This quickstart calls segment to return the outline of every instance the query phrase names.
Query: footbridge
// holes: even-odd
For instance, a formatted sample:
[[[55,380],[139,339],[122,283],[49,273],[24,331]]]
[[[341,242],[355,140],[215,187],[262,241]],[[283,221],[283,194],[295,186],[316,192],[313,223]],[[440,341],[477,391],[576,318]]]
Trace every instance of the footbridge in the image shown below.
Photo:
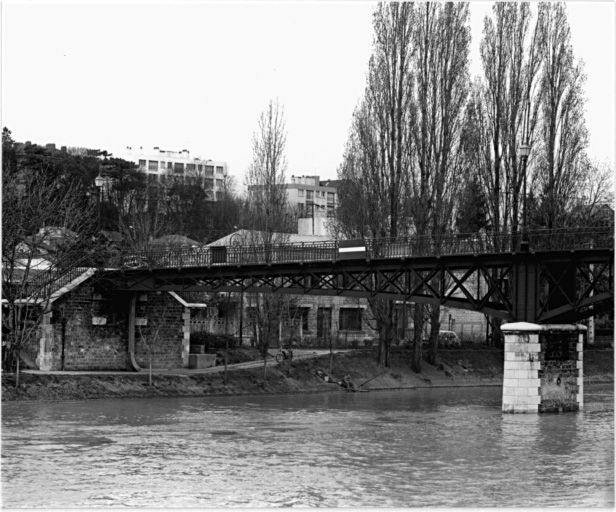
[[[198,247],[173,251],[149,250],[123,255],[112,270],[105,271],[104,280],[114,288],[130,292],[163,291],[190,292],[262,292],[334,296],[339,295],[370,298],[381,297],[474,310],[507,320],[545,323],[572,322],[613,308],[614,234],[611,228],[539,231],[530,232],[523,241],[520,234],[504,234],[483,236],[455,235],[440,238],[424,237],[294,244],[265,244]]]

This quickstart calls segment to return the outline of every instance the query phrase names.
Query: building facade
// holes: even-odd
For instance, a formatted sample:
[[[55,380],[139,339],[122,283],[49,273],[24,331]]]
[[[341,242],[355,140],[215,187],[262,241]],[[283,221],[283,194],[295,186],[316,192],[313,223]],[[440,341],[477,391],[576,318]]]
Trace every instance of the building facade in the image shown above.
[[[160,181],[171,179],[181,179],[185,181],[189,179],[196,179],[208,194],[212,200],[218,200],[223,197],[228,172],[226,163],[221,161],[206,160],[191,156],[189,151],[185,149],[178,151],[166,150],[156,147],[149,151],[145,150],[141,147],[134,147],[128,146],[116,156],[125,160],[133,162],[137,165],[139,170]]]
[[[322,181],[319,176],[295,176],[291,175],[290,183],[285,184],[288,203],[293,207],[297,207],[300,216],[307,217],[313,217],[319,215],[334,216],[338,200],[337,182],[333,181]]]
[[[296,209],[299,217],[311,217],[322,216],[333,217],[338,203],[338,182],[333,180],[322,181],[319,176],[297,176],[291,175],[290,182],[283,185],[286,192],[288,205],[293,209]],[[260,189],[261,185],[250,185],[248,188],[249,197],[251,192]]]

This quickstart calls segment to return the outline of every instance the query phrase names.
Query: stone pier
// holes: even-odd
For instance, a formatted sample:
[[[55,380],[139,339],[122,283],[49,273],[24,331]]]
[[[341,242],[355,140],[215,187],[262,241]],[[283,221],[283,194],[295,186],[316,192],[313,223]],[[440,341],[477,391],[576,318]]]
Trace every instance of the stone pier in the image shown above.
[[[586,327],[582,325],[568,324],[551,324],[541,325],[524,322],[505,324],[501,327],[505,339],[504,356],[504,374],[502,412],[523,413],[576,411],[583,409],[583,339]]]

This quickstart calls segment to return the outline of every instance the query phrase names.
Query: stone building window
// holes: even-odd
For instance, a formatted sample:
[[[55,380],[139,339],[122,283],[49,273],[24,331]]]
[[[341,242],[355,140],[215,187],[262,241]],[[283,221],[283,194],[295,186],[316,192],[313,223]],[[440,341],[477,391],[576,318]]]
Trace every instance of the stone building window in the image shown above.
[[[339,330],[348,330],[361,331],[361,326],[362,308],[340,308],[339,313]]]

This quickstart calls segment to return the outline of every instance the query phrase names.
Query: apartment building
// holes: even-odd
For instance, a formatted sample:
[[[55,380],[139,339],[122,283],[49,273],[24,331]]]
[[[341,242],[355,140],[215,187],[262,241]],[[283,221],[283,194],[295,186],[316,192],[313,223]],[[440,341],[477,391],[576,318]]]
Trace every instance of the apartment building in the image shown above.
[[[166,150],[156,147],[149,151],[141,147],[135,147],[127,146],[117,157],[136,163],[141,171],[146,173],[160,181],[171,179],[197,179],[212,200],[222,199],[227,173],[227,164],[223,162],[191,157],[190,152],[185,149],[178,151]]]
[[[285,185],[288,203],[292,206],[297,207],[301,216],[308,217],[321,216],[326,215],[328,218],[334,216],[335,210],[338,203],[338,194],[337,190],[338,182],[333,180],[322,181],[319,176],[292,176],[289,183]]]
[[[285,183],[283,186],[286,191],[288,205],[292,208],[297,208],[300,217],[333,217],[338,203],[338,194],[337,190],[339,182],[334,180],[322,181],[319,176],[297,176],[291,175],[289,183]],[[260,189],[261,185],[252,185],[247,187],[249,192]]]

